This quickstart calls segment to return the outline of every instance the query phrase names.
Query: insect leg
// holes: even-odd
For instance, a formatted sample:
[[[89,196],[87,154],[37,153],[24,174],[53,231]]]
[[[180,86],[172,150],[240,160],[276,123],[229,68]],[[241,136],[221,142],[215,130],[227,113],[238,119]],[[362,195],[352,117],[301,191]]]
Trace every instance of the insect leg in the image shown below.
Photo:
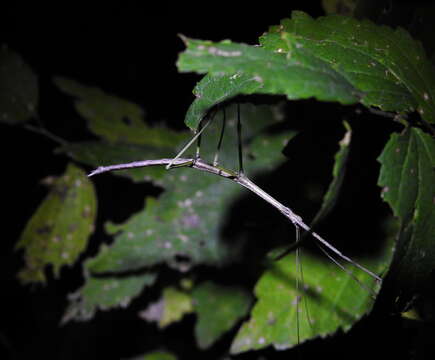
[[[222,126],[220,134],[215,155],[213,162],[213,166],[217,166],[219,161],[219,152],[221,147],[225,129],[226,123],[226,113],[225,108],[222,108],[223,115],[222,122]]]
[[[239,176],[243,176],[244,174],[243,162],[243,158],[242,147],[243,149],[242,142],[242,128],[240,116],[240,105],[241,104],[237,103],[237,127],[238,143],[238,147],[239,167]]]
[[[300,264],[299,253],[300,249],[299,246],[296,250],[295,259],[296,257],[296,272],[295,276],[296,280],[296,301],[295,299],[296,312],[297,342],[298,346],[300,343],[300,330],[299,309],[299,303],[301,298],[300,291],[300,283],[299,274]],[[298,241],[300,237],[300,230],[299,226],[296,226],[296,241]]]
[[[180,158],[183,153],[200,137],[202,133],[207,127],[210,123],[211,122],[211,118],[209,118],[199,131],[197,131],[195,135],[192,138],[182,149],[171,161],[165,168],[168,170],[172,167],[173,167],[173,163],[179,158]],[[199,154],[199,148],[197,147],[196,159],[198,158]]]

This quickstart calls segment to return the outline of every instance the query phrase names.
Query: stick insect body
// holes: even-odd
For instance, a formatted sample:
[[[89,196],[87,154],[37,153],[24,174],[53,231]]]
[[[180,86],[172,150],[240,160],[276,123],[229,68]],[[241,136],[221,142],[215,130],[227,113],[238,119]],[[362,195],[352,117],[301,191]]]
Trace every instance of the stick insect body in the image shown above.
[[[358,268],[372,277],[379,282],[383,281],[380,277],[368,269],[349,258],[315,232],[304,222],[302,218],[262,189],[253,182],[244,174],[241,135],[240,105],[237,105],[237,125],[238,147],[239,171],[237,172],[223,167],[218,164],[218,152],[216,154],[212,165],[201,159],[199,152],[199,144],[194,158],[180,158],[195,141],[200,142],[201,136],[204,131],[213,119],[214,113],[210,116],[202,121],[204,123],[188,143],[184,146],[174,158],[138,161],[128,163],[98,167],[88,175],[90,177],[104,172],[150,166],[163,165],[168,169],[183,167],[187,167],[211,173],[231,180],[246,188],[251,191],[274,207],[292,222],[296,229],[302,228],[320,243],[322,251],[326,252],[326,248],[343,260]],[[225,124],[225,115],[224,115],[221,133],[218,144],[218,150],[221,146]],[[346,271],[346,273],[353,277],[351,273],[345,269],[334,259],[334,263]],[[295,245],[297,249],[301,240],[297,239]],[[361,286],[362,284],[358,281]]]
[[[242,126],[240,116],[240,107],[237,103],[237,132],[239,172],[230,170],[219,165],[219,151],[221,147],[225,129],[226,118],[225,109],[223,112],[222,127],[217,145],[217,149],[212,164],[205,162],[200,156],[200,149],[201,135],[211,122],[215,112],[203,121],[195,135],[194,135],[174,158],[139,161],[130,163],[99,167],[87,176],[91,176],[109,171],[157,165],[165,165],[167,170],[174,168],[187,167],[207,172],[229,179],[251,191],[274,207],[292,222],[296,230],[296,240],[286,251],[276,258],[276,260],[286,255],[292,250],[296,249],[296,289],[297,293],[306,291],[301,286],[304,282],[300,246],[303,240],[300,236],[300,229],[304,230],[318,241],[317,245],[324,254],[337,266],[345,272],[358,283],[358,285],[371,294],[373,299],[375,298],[374,291],[366,286],[327,251],[327,249],[343,260],[358,268],[372,277],[379,282],[383,281],[380,277],[343,254],[310,228],[303,220],[302,218],[251,181],[245,174],[243,164],[242,141],[241,137],[242,131]],[[297,344],[300,344],[299,313],[299,301],[302,300],[306,310],[308,324],[311,326],[311,321],[305,296],[297,295],[296,302]],[[197,142],[196,155],[192,158],[180,158],[189,149],[196,140]]]

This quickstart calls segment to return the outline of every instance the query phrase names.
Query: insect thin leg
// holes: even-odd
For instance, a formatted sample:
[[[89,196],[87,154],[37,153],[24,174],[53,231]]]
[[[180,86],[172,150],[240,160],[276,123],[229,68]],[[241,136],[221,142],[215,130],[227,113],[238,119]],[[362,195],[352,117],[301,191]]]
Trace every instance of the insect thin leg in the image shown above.
[[[190,147],[207,127],[210,124],[211,120],[210,118],[202,127],[201,130],[197,131],[196,133],[192,138],[180,151],[171,161],[165,168],[168,170],[172,167],[173,163],[179,158],[180,158],[183,153]]]
[[[222,108],[223,116],[222,120],[222,124],[220,136],[218,142],[216,151],[215,156],[213,162],[213,166],[217,166],[218,165],[219,157],[219,152],[221,148],[223,138],[226,124],[226,113],[225,108]]]
[[[300,326],[299,313],[300,291],[299,270],[300,266],[299,261],[299,255],[300,247],[296,248],[296,252],[295,256],[296,260],[295,264],[296,266],[296,295],[296,311],[297,343],[299,346],[300,342]],[[300,230],[299,226],[295,226],[296,230],[296,241],[298,241],[300,237]]]
[[[197,139],[197,142],[195,155],[195,159],[199,159],[200,157],[200,151],[201,141],[202,135],[201,137],[202,131],[201,131],[203,124],[202,126],[202,121],[199,125],[199,135]],[[209,122],[211,120],[210,118]]]
[[[243,161],[242,144],[242,128],[240,116],[240,105],[241,104],[237,103],[237,129],[238,143],[238,147],[239,167],[239,175],[244,175]]]
[[[303,271],[302,258],[302,252],[299,247],[298,249],[299,250],[298,254],[299,260],[298,259],[299,266],[299,270],[298,272],[302,286],[302,293],[304,306],[306,314],[306,318],[311,331],[313,331],[312,323],[309,311],[309,309],[307,301],[307,297],[305,291],[305,283]]]

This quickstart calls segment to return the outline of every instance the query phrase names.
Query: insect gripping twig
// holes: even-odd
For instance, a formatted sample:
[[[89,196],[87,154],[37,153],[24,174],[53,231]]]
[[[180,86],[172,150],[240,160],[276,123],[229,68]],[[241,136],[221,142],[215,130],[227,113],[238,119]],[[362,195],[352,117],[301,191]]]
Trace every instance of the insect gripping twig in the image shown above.
[[[180,153],[177,158],[167,159],[146,160],[107,166],[100,166],[89,174],[89,177],[106,172],[112,171],[151,166],[162,165],[169,167],[190,167],[198,170],[207,172],[229,179],[248,189],[273,206],[292,222],[295,226],[303,229],[309,233],[323,245],[342,259],[357,267],[380,282],[383,280],[380,277],[343,254],[310,228],[307,224],[304,223],[303,219],[255,184],[243,174],[239,174],[227,169],[209,164],[205,162],[200,158],[179,158]]]

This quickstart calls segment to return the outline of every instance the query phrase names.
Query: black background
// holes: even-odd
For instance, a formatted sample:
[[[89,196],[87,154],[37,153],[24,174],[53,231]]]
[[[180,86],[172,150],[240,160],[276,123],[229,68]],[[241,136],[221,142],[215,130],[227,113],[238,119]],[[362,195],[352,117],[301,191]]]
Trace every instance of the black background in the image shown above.
[[[324,14],[319,1],[295,1],[278,4],[224,4],[204,2],[197,5],[145,4],[141,2],[120,2],[93,4],[71,2],[37,6],[18,1],[3,10],[0,15],[1,41],[20,54],[39,76],[40,90],[39,116],[48,129],[69,140],[86,139],[84,121],[77,118],[71,100],[56,89],[52,81],[54,75],[66,76],[143,105],[150,123],[162,122],[177,129],[184,129],[184,115],[193,98],[192,89],[200,77],[193,74],[178,74],[175,64],[178,54],[185,47],[177,34],[203,39],[218,40],[226,39],[253,44],[268,27],[289,16],[293,9],[302,10],[315,17]],[[195,318],[191,317],[161,333],[153,326],[137,319],[136,312],[141,307],[136,300],[129,310],[116,310],[99,314],[89,323],[72,323],[60,328],[58,324],[66,305],[66,295],[82,284],[80,265],[64,269],[60,280],[54,279],[48,270],[49,282],[44,286],[21,286],[16,279],[16,273],[22,265],[22,253],[13,251],[13,247],[26,222],[48,191],[39,183],[43,177],[62,173],[67,162],[65,157],[52,154],[57,145],[42,136],[17,128],[0,124],[2,164],[2,196],[3,212],[0,271],[2,304],[0,314],[0,358],[24,358],[35,357],[59,359],[125,358],[156,349],[166,348],[187,359],[196,356],[211,358],[222,358],[233,334],[227,336],[205,353],[195,348],[192,331]],[[388,207],[380,201],[376,182],[378,166],[375,160],[392,130],[401,129],[389,120],[371,115],[359,107],[341,107],[335,104],[322,104],[309,100],[287,105],[295,126],[304,132],[287,151],[293,160],[287,171],[297,168],[301,183],[310,181],[324,187],[328,184],[336,144],[342,135],[341,120],[346,115],[354,127],[353,161],[349,171],[351,187],[344,189],[343,202],[332,217],[330,227],[335,228],[344,222],[349,233],[357,227],[361,238],[376,238],[378,230],[360,225],[363,217],[367,223],[388,213]],[[384,352],[397,357],[408,356],[413,339],[397,317],[378,316],[364,320],[348,334],[335,336],[333,340],[319,341],[301,347],[302,359],[312,356],[357,357],[376,357]],[[99,193],[99,220],[122,221],[143,206],[143,192],[158,194],[159,190],[146,185],[134,185],[122,179],[96,181]],[[276,353],[270,349],[254,354],[246,354],[235,358],[288,358],[298,355],[295,351]],[[299,198],[298,209],[311,217],[316,206]],[[104,236],[94,236],[86,255],[95,253]],[[406,25],[411,21],[402,10],[400,21]],[[293,152],[304,148],[304,158],[298,158]],[[158,295],[150,293],[148,299]]]

